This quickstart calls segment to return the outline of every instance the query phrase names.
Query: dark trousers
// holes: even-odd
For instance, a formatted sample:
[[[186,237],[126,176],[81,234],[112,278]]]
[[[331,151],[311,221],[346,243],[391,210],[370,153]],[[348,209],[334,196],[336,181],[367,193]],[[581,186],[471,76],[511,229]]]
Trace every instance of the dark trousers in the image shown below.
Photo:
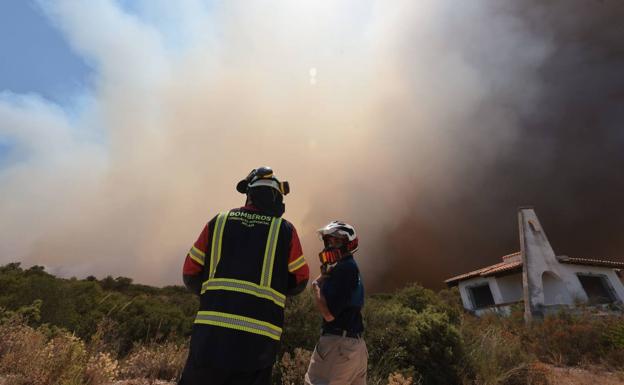
[[[229,369],[206,367],[195,367],[189,358],[186,364],[178,385],[271,385],[271,380],[272,366],[262,369],[250,371],[240,371]]]

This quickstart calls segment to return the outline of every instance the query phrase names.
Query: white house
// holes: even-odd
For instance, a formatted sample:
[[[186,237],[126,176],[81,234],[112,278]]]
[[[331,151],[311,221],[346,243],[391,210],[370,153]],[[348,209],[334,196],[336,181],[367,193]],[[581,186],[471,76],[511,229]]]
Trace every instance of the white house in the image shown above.
[[[478,315],[488,311],[494,311],[508,314],[511,305],[523,303],[526,321],[563,307],[572,307],[579,303],[586,303],[591,305],[610,304],[621,306],[624,302],[624,287],[621,277],[624,262],[611,261],[603,259],[556,256],[536,215],[532,208],[520,208],[518,212],[520,245],[520,251],[502,257],[502,262],[450,278],[444,282],[449,286],[458,286],[464,307]]]

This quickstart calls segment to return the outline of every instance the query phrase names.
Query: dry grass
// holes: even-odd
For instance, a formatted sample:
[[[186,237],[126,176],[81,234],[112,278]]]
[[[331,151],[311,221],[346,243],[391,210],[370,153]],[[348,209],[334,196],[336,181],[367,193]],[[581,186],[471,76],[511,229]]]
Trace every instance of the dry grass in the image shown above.
[[[562,316],[528,328],[509,319],[465,318],[461,326],[463,354],[462,381],[464,385],[568,385],[602,384],[607,385],[624,384],[624,327],[621,318],[567,318]],[[0,385],[166,385],[174,383],[183,367],[188,353],[186,347],[173,342],[136,345],[124,358],[117,357],[118,344],[114,332],[114,325],[103,322],[90,340],[86,343],[67,331],[46,326],[30,327],[22,316],[14,315],[0,321]],[[275,383],[282,385],[302,385],[311,354],[308,350],[296,348],[293,353],[285,353],[276,365]],[[371,376],[369,383],[379,385],[418,385],[422,383],[420,375],[411,367],[381,376]],[[384,362],[369,362],[369,373],[374,373],[374,367]]]
[[[113,381],[117,378],[119,371],[119,366],[118,361],[107,352],[99,352],[94,355],[90,356],[84,371],[85,382],[90,385],[94,385],[107,384]]]
[[[311,351],[299,348],[295,348],[293,356],[286,351],[282,357],[276,365],[275,369],[279,374],[281,385],[304,385],[304,379],[310,360],[312,353]],[[420,381],[414,381],[413,377],[407,376],[403,373],[396,372],[389,375],[387,379],[387,385],[420,385]]]
[[[128,356],[121,364],[121,378],[129,379],[140,378],[144,378],[152,380],[160,379],[165,380],[174,380],[179,377],[183,368],[188,352],[187,348],[171,342],[161,344],[139,345],[134,348]]]
[[[142,379],[130,379],[128,380],[117,381],[111,384],[112,385],[174,385],[177,383],[173,381],[156,380]]]
[[[413,378],[409,376],[405,377],[402,373],[393,373],[389,375],[388,380],[388,385],[417,385],[419,384],[414,384]]]
[[[276,370],[280,373],[282,385],[304,385],[304,377],[309,364],[312,352],[301,348],[296,348],[293,355],[287,352],[282,357],[282,358],[277,365]]]
[[[23,375],[33,370],[32,366],[36,364],[33,359],[38,356],[40,351],[42,351],[46,343],[46,338],[43,334],[23,324],[19,318],[14,318],[0,325],[0,335],[2,335],[2,339],[0,339],[0,373],[6,374]]]
[[[543,364],[541,369],[547,373],[548,382],[543,385],[620,385],[624,384],[624,372],[610,372],[598,367],[581,368],[575,367],[564,367],[564,368]],[[533,384],[535,385],[542,385],[541,384]]]
[[[462,333],[464,340],[465,355],[463,373],[463,384],[486,385],[510,384],[520,383],[522,378],[526,378],[529,367],[533,359],[523,348],[523,344],[520,336],[500,327],[486,319],[467,319],[462,325]]]
[[[124,379],[128,385],[134,381],[138,383],[156,383],[161,380],[171,380],[178,377],[187,355],[187,348],[171,342],[138,346],[125,358],[119,362],[115,352],[109,349],[116,344],[105,339],[106,327],[102,327],[94,336],[88,344],[69,332],[44,326],[36,328],[28,326],[22,317],[16,315],[0,323],[0,385],[105,385]]]
[[[0,341],[0,373],[9,375],[4,380],[6,385],[30,384],[37,385],[57,384],[62,385],[77,385],[84,384],[83,373],[87,358],[87,352],[84,344],[80,339],[69,333],[61,331],[55,331],[49,336],[50,330],[45,328],[34,329],[26,325],[20,317],[14,317],[0,325],[0,333],[3,337]]]
[[[518,333],[522,333],[527,343],[525,349],[530,351],[542,361],[558,366],[578,366],[597,365],[607,367],[613,370],[624,370],[624,315],[598,315],[593,313],[591,309],[587,310],[576,314],[572,313],[562,313],[555,316],[548,317],[541,322],[535,323],[528,328],[523,326],[515,327]]]

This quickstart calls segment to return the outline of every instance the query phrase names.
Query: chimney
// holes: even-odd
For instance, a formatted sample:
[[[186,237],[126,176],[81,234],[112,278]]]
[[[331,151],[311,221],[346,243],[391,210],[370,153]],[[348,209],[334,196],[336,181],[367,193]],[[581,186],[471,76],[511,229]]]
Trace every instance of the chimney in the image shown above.
[[[523,264],[523,292],[525,311],[525,320],[528,324],[535,318],[543,318],[544,314],[543,272],[548,271],[558,271],[559,263],[533,208],[531,207],[519,207],[518,212],[519,234],[520,240],[521,256]]]

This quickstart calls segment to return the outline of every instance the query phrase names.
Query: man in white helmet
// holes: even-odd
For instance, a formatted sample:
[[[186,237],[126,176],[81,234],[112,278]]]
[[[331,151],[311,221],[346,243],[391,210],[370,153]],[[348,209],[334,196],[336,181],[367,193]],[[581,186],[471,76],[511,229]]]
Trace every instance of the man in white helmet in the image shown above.
[[[359,270],[353,256],[358,247],[358,238],[353,226],[339,221],[333,221],[317,231],[324,243],[324,249],[319,255],[321,263],[321,275],[312,283],[318,309],[323,317],[321,337],[313,353],[305,379],[305,384],[312,385],[338,384],[343,385],[365,385],[368,353],[365,342],[362,338],[363,326],[361,312],[364,302],[364,291]]]

